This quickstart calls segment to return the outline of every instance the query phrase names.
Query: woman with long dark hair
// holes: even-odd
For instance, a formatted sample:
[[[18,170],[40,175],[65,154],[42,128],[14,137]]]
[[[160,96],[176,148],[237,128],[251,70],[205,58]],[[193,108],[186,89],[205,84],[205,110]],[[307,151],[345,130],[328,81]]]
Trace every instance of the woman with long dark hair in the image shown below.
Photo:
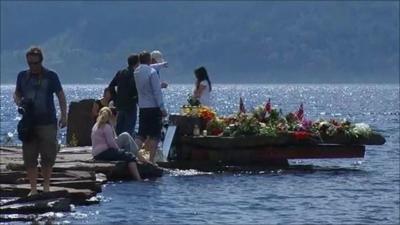
[[[200,67],[196,69],[195,68],[194,72],[196,79],[194,92],[193,90],[193,96],[200,101],[200,104],[206,106],[211,106],[211,98],[210,93],[212,89],[211,84],[207,71],[204,67]]]

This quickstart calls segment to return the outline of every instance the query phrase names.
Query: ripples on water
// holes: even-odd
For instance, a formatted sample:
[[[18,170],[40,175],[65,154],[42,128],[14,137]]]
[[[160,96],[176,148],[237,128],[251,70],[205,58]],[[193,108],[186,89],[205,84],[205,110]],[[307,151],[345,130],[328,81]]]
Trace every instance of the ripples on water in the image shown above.
[[[213,89],[214,105],[218,114],[229,114],[238,111],[239,96],[243,96],[246,108],[249,109],[271,98],[272,104],[282,109],[284,113],[296,110],[303,101],[306,115],[309,119],[328,118],[346,118],[354,122],[366,122],[384,135],[387,141],[384,146],[367,146],[365,159],[299,160],[291,160],[293,168],[286,170],[234,173],[205,173],[193,170],[173,170],[159,179],[143,182],[119,182],[106,184],[100,194],[102,198],[101,204],[97,205],[77,207],[73,213],[51,215],[59,223],[129,223],[152,224],[197,224],[201,223],[214,224],[220,223],[227,224],[313,224],[399,224],[399,186],[400,182],[399,167],[399,87],[394,85],[215,85]],[[19,118],[11,98],[14,86],[4,84],[1,88],[1,140],[3,144],[7,133],[15,134],[15,126]],[[165,100],[169,113],[178,113],[180,106],[186,102],[187,94],[191,92],[192,85],[171,85],[165,92]],[[100,97],[104,85],[64,85],[68,101],[75,101],[85,98]],[[62,131],[60,137],[66,136]]]

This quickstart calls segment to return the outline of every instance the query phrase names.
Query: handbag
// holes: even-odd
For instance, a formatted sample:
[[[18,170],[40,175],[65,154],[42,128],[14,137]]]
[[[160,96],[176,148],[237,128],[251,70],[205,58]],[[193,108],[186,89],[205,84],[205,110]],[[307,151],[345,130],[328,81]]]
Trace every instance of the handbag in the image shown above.
[[[33,103],[37,96],[38,89],[40,88],[42,79],[40,79],[38,84],[35,88],[35,92],[33,100],[31,99],[22,99],[20,106],[18,109],[18,112],[23,115],[22,116],[21,120],[18,122],[17,126],[18,138],[23,142],[29,142],[33,137],[34,132],[34,128],[33,113],[34,103]],[[29,77],[28,82],[30,81],[31,77]]]
[[[26,114],[24,114],[22,118],[18,123],[17,127],[18,137],[22,142],[28,142],[32,139],[33,135],[33,127],[32,118],[28,118],[30,117]]]

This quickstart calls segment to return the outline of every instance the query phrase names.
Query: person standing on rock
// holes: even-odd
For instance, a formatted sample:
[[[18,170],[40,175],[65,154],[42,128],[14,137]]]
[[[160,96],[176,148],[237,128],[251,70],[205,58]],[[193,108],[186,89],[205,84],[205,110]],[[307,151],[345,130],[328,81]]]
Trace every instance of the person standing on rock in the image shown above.
[[[150,67],[151,61],[151,56],[149,52],[142,52],[139,56],[140,65],[135,69],[134,76],[138,93],[139,101],[139,130],[138,135],[135,141],[140,147],[144,142],[144,148],[150,152],[150,161],[154,163],[155,155],[158,144],[161,138],[162,118],[167,116],[167,112],[164,103],[160,80],[155,69]]]
[[[25,114],[29,115],[30,124],[29,127],[29,136],[22,139],[23,158],[31,188],[29,195],[37,194],[37,182],[38,172],[37,167],[39,153],[40,157],[41,172],[44,180],[43,185],[43,192],[50,192],[50,179],[52,174],[52,170],[59,147],[57,139],[57,120],[56,111],[53,98],[55,93],[58,99],[61,112],[61,117],[58,124],[60,128],[65,128],[67,121],[67,117],[66,110],[67,108],[65,95],[59,79],[56,73],[42,66],[43,58],[42,50],[38,47],[31,47],[26,54],[26,58],[29,69],[22,71],[18,74],[14,96],[14,100],[19,108],[19,112]]]
[[[134,69],[138,66],[139,58],[138,54],[133,54],[128,57],[128,67],[117,72],[113,79],[108,86],[114,101],[115,106],[118,112],[117,116],[116,133],[118,135],[124,132],[128,132],[131,136],[135,137],[135,128],[137,117],[137,109],[138,97],[134,75]]]

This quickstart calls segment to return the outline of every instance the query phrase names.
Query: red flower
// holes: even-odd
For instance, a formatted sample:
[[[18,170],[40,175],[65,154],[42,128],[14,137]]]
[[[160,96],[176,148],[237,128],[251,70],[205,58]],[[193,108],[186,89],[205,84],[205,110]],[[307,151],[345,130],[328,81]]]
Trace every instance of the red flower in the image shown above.
[[[213,130],[212,128],[211,135],[218,135],[222,133],[224,131],[220,128],[214,128]]]
[[[293,133],[293,135],[296,141],[297,140],[305,140],[309,138],[310,138],[310,133],[302,131],[297,131]]]

